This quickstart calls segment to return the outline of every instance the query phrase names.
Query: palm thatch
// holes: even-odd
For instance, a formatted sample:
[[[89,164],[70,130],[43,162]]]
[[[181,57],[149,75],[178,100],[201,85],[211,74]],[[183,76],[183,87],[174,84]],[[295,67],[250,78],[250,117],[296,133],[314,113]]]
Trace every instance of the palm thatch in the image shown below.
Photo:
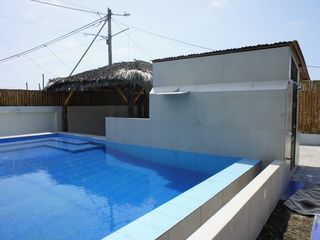
[[[100,90],[104,88],[111,88],[117,86],[124,86],[131,85],[135,87],[137,86],[149,92],[152,87],[152,64],[147,62],[136,60],[132,62],[127,62],[115,63],[110,66],[107,66],[92,70],[87,71],[74,75],[70,77],[58,78],[50,79],[46,88],[47,91],[91,91]]]

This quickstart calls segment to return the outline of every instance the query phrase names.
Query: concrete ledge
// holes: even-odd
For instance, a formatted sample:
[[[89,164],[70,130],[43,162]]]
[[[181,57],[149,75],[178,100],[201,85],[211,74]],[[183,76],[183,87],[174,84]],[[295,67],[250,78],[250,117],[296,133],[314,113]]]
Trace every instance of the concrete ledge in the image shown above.
[[[187,239],[192,240],[208,240],[217,239],[231,240],[235,239],[240,240],[245,240],[256,239],[267,220],[273,210],[289,180],[290,172],[290,164],[284,161],[274,161],[266,168],[244,188],[233,198],[194,233]]]
[[[48,132],[60,131],[62,126],[61,118],[61,112],[62,110],[60,106],[4,106],[0,108],[0,136],[18,135],[35,133]]]
[[[303,145],[315,145],[320,146],[320,134],[302,134],[301,132],[300,137],[300,144]]]

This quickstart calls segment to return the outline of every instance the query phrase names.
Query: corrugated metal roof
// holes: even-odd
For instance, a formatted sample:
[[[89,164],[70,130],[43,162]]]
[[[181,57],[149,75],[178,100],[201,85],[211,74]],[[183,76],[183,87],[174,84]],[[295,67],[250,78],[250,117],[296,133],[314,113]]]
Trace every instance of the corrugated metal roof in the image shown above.
[[[294,42],[292,41],[286,41],[284,42],[280,42],[269,44],[264,44],[252,46],[248,46],[237,48],[228,49],[212,51],[208,52],[192,54],[184,55],[169,57],[158,59],[153,60],[152,62],[161,62],[178,60],[183,59],[193,58],[210,56],[228,54],[234,53],[251,51],[264,49],[281,47],[288,46]]]

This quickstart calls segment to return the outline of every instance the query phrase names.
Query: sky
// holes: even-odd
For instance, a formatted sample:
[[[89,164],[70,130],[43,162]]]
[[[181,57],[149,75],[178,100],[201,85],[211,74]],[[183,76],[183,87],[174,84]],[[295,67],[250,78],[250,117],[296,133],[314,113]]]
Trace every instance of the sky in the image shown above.
[[[163,0],[159,1],[143,0],[130,1],[126,0],[42,0],[50,3],[89,10],[106,12],[109,7],[115,14],[130,13],[130,16],[113,16],[112,27],[113,34],[126,28],[130,29],[113,38],[113,62],[130,61],[135,59],[149,61],[153,59],[232,48],[283,41],[298,40],[308,66],[320,66],[320,33],[319,29],[320,17],[320,1],[316,0],[182,0]],[[0,59],[10,56],[42,44],[100,18],[97,14],[85,13],[46,5],[27,0],[1,0],[0,15]],[[82,32],[29,54],[9,61],[0,62],[0,89],[25,89],[27,81],[29,89],[39,89],[39,84],[42,84],[42,73],[45,77],[45,82],[52,78],[68,76],[90,43],[93,37],[84,33],[96,34],[101,25],[92,27]],[[105,40],[99,37],[74,73],[76,73],[108,65],[107,46]],[[312,80],[320,80],[320,68],[314,68],[308,67],[309,73]],[[159,35],[193,44],[189,45],[150,34],[150,32]],[[102,30],[101,35],[107,35],[107,26]]]

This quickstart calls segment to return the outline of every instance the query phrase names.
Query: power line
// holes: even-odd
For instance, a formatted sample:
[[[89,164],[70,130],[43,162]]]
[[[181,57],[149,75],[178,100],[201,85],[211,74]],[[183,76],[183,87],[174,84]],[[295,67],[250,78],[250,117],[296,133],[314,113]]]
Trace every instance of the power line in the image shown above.
[[[307,67],[314,68],[320,68],[320,66],[311,65],[307,65]]]
[[[129,34],[125,33],[130,41],[132,41],[136,46],[138,48],[147,56],[151,59],[153,59],[153,57],[145,50],[134,40],[131,38]],[[120,25],[113,19],[112,19],[114,23],[118,26],[119,29],[121,29]]]
[[[72,68],[64,61],[55,53],[47,46],[46,47],[51,53],[53,55],[65,66],[69,69]]]
[[[0,18],[1,18],[12,21],[26,23],[24,24],[29,24],[52,30],[66,31],[70,31],[70,29],[60,28],[55,27],[51,25],[47,25],[34,22],[20,19],[9,17],[1,15],[0,14]]]
[[[100,12],[96,10],[83,5],[81,5],[77,3],[70,2],[65,0],[61,0],[59,1],[64,2],[70,5],[71,5],[82,8],[87,9],[93,11],[97,12],[95,13]]]
[[[88,10],[77,8],[64,6],[62,5],[52,3],[36,0],[29,0],[31,1],[47,5],[51,6],[60,7],[58,8],[63,8],[76,11],[89,13],[98,14],[103,14],[105,15],[106,13]]]
[[[98,23],[99,25],[103,20],[104,22],[106,18],[104,17],[105,18],[100,18],[90,23],[83,26],[68,33],[54,39],[42,44],[27,50],[2,59],[0,59],[0,63],[14,59],[30,53],[38,50],[43,48],[69,37],[78,33],[90,27],[94,26]]]
[[[162,35],[157,33],[151,32],[147,30],[145,30],[141,28],[136,27],[126,24],[122,23],[118,21],[118,23],[124,26],[132,28],[142,32],[146,33],[150,35],[156,36],[164,39],[173,41],[178,42],[182,44],[183,44],[195,47],[200,48],[211,51],[214,51],[214,49],[199,45],[184,41],[180,40],[170,37]]]
[[[100,32],[101,32],[105,25],[108,21],[106,19],[103,24],[95,36],[92,41],[89,45],[85,52],[84,53],[81,57],[80,59],[75,66],[69,75],[69,77],[71,76],[78,66],[82,60],[93,44],[98,36],[99,36]]]
[[[40,69],[46,72],[55,77],[56,77],[58,76],[54,74],[49,71],[40,65],[32,59],[27,55],[25,57]]]
[[[92,41],[87,41],[87,42],[80,44],[77,45],[72,47],[61,49],[60,49],[54,52],[56,53],[60,53],[72,50],[77,48],[82,47],[86,45]],[[51,54],[46,54],[38,56],[32,59],[39,59],[49,56],[53,55]],[[29,60],[23,60],[19,61],[14,63],[22,63],[27,61]],[[96,41],[96,42],[99,41],[105,40],[103,39],[99,39],[97,40]],[[2,64],[6,64],[10,62],[5,62]]]

